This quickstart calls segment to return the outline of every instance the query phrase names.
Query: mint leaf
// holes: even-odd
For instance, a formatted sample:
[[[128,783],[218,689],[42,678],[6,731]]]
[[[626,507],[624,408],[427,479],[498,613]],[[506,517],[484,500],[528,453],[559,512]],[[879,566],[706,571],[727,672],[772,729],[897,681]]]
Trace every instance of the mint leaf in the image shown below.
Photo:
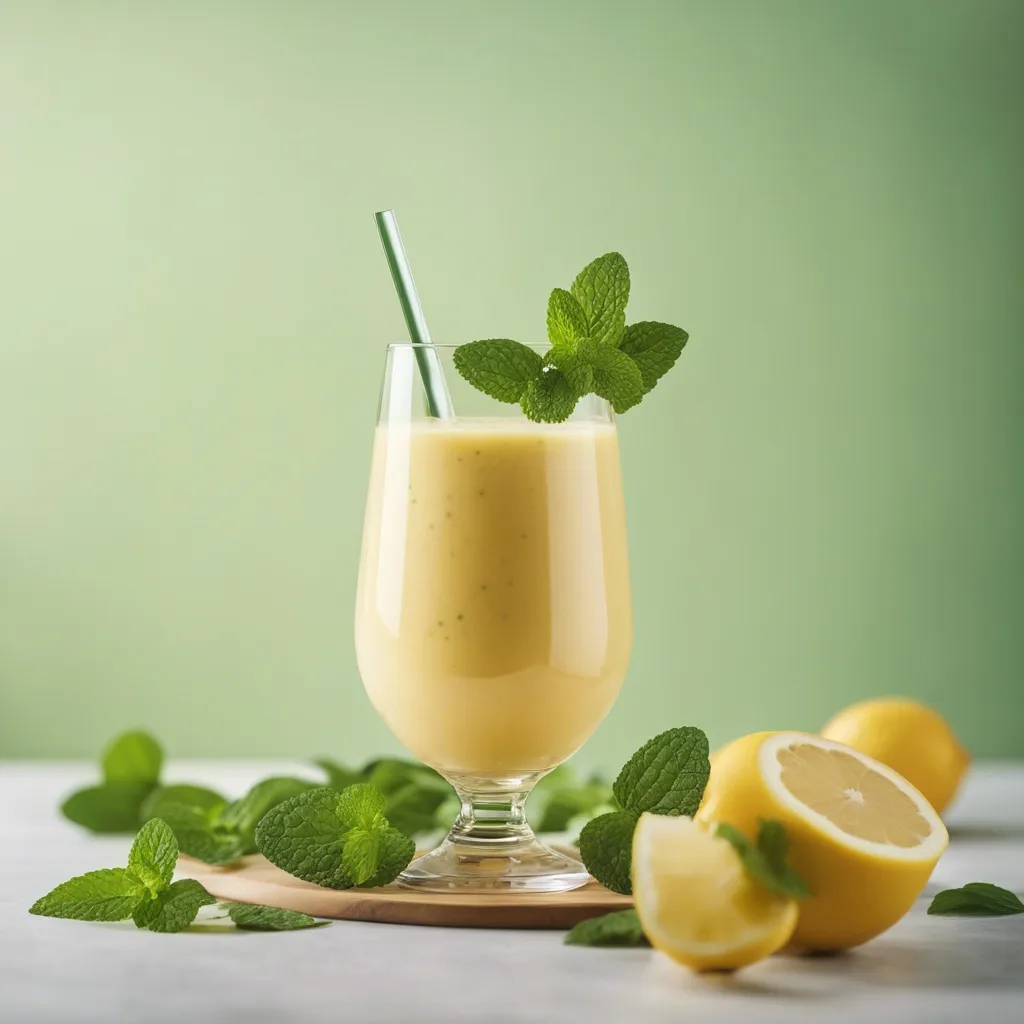
[[[390,827],[383,813],[386,802],[384,795],[373,787],[357,783],[341,793],[326,787],[312,789],[274,807],[260,822],[255,833],[259,849],[271,862],[296,877],[331,888],[346,889],[360,883],[350,870],[358,858],[352,854],[345,860],[345,849],[351,830],[359,830],[354,840],[361,851],[365,850],[365,842],[358,833],[365,831],[379,833],[378,862],[366,885],[386,884],[404,868],[415,852],[412,841]]]
[[[595,345],[591,343],[579,353],[591,366],[593,391],[611,404],[616,413],[623,413],[641,401],[644,393],[643,377],[636,363],[627,355],[618,349],[608,345]]]
[[[130,851],[128,861],[128,870],[143,883],[149,892],[155,896],[170,885],[179,852],[179,846],[172,828],[160,818],[154,818],[143,825],[136,836]]]
[[[324,771],[327,777],[327,786],[340,791],[355,783],[363,781],[363,774],[359,771],[350,769],[331,759],[325,758],[314,759],[313,763]]]
[[[693,727],[680,727],[665,731],[643,745],[630,759],[620,772],[613,785],[614,795],[623,808],[638,814],[646,811],[661,814],[692,816],[699,807],[710,772],[708,739],[700,729]]]
[[[971,882],[960,888],[944,890],[936,894],[926,912],[930,915],[970,916],[1006,916],[1024,913],[1024,904],[1017,895],[1008,890],[990,883],[982,882]]]
[[[61,805],[61,813],[71,821],[97,834],[134,833],[139,824],[141,808],[154,787],[149,782],[137,783],[113,782],[85,788],[72,793]]]
[[[217,902],[200,883],[193,879],[182,879],[172,884],[154,898],[136,907],[132,916],[137,927],[163,933],[171,933],[183,931],[193,922],[201,906]]]
[[[358,781],[365,782],[377,788],[388,797],[412,783],[419,787],[436,790],[448,794],[453,792],[450,785],[440,774],[422,763],[395,758],[380,758],[367,763],[362,770],[362,776]]]
[[[155,817],[164,817],[160,810],[167,805],[192,807],[201,812],[214,812],[226,805],[227,801],[221,794],[201,786],[190,784],[174,784],[155,788],[142,804],[140,820],[145,821]]]
[[[585,314],[589,338],[600,344],[618,345],[623,335],[625,324],[625,311],[629,296],[630,284],[628,265],[620,254],[613,252],[604,255],[593,261],[579,273],[570,290]]]
[[[552,349],[545,356],[546,365],[553,366],[562,372],[570,389],[576,396],[581,397],[592,392],[594,388],[594,367],[585,354],[585,349],[589,343],[583,342],[577,349],[564,348]]]
[[[255,848],[255,829],[261,818],[273,807],[292,797],[315,787],[315,783],[295,777],[270,777],[257,783],[241,798],[225,806],[214,821],[214,825],[238,836],[244,852],[253,852]]]
[[[372,828],[383,818],[386,807],[386,797],[378,788],[366,783],[360,783],[346,788],[338,797],[336,801],[337,814],[343,823],[350,828]]]
[[[449,794],[442,790],[424,787],[414,782],[410,782],[390,794],[387,799],[386,816],[389,822],[402,833],[412,837],[436,830],[437,813],[449,798]]]
[[[780,895],[801,899],[809,898],[812,894],[802,877],[784,862],[788,843],[783,826],[779,822],[760,820],[757,844],[738,829],[727,823],[717,823],[715,834],[729,842],[738,853],[746,871],[764,888]]]
[[[342,856],[342,868],[357,886],[365,883],[378,871],[382,858],[382,834],[378,830],[355,827],[349,830],[346,836]]]
[[[182,853],[212,865],[220,865],[232,862],[247,852],[246,845],[238,834],[218,826],[211,820],[211,812],[205,812],[196,807],[166,802],[160,806],[162,819],[172,828]]]
[[[154,785],[158,782],[163,761],[163,752],[158,742],[148,733],[141,731],[132,731],[120,735],[109,746],[103,756],[101,764],[105,783],[150,783]]]
[[[577,786],[566,786],[553,791],[545,803],[536,827],[538,832],[565,832],[582,815],[588,815],[612,803],[613,797],[611,786],[599,781],[591,781],[585,784]]]
[[[631,811],[615,811],[593,819],[584,826],[579,839],[580,855],[589,873],[606,888],[625,895],[631,894],[631,863],[633,834],[639,816]]]
[[[689,338],[686,331],[672,325],[655,322],[640,322],[627,326],[619,349],[634,360],[642,374],[644,394],[652,390],[659,379],[675,364]]]
[[[393,882],[408,865],[415,854],[415,845],[411,839],[395,828],[390,827],[380,830],[380,856],[379,865],[375,874],[359,887],[372,888],[383,886]]]
[[[587,338],[589,329],[586,314],[577,299],[570,293],[560,288],[555,288],[549,298],[547,317],[547,325],[549,340],[556,349],[563,348],[570,350],[575,349],[579,342]]]
[[[606,947],[641,947],[649,945],[638,916],[635,910],[627,909],[588,919],[578,923],[569,931],[564,940],[567,945]]]
[[[533,422],[562,422],[569,418],[576,406],[577,397],[564,375],[557,369],[548,368],[539,376],[529,381],[520,402],[524,414]]]
[[[318,921],[309,915],[296,911],[266,906],[227,902],[218,905],[225,910],[237,928],[244,930],[261,931],[280,931],[295,930],[324,926],[330,922]]]
[[[453,356],[454,365],[461,376],[477,389],[502,402],[514,403],[523,398],[528,384],[540,375],[543,367],[543,359],[536,351],[515,341],[504,339],[493,339],[476,341],[459,346]]]
[[[32,915],[91,921],[119,921],[128,918],[139,905],[150,897],[143,885],[124,868],[94,870],[66,881],[35,902],[29,910]]]

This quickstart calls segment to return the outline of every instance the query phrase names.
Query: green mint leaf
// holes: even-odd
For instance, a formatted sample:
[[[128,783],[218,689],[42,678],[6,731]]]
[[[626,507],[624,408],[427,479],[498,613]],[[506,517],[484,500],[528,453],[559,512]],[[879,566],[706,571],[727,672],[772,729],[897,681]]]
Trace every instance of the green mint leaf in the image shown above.
[[[545,364],[556,368],[562,372],[571,391],[579,398],[592,392],[594,387],[594,371],[592,363],[586,356],[585,350],[591,343],[584,342],[576,349],[561,348],[550,350],[545,357]]]
[[[237,836],[244,853],[255,852],[255,830],[261,818],[275,806],[299,794],[315,787],[315,783],[295,777],[270,777],[257,783],[241,798],[226,805],[213,823],[227,832]]]
[[[256,831],[257,846],[267,859],[295,877],[331,888],[346,889],[358,884],[343,862],[349,831],[355,830],[381,832],[379,869],[364,885],[384,884],[403,870],[415,851],[412,841],[388,825],[383,813],[386,802],[384,795],[373,787],[358,783],[341,793],[326,787],[312,789],[275,806],[260,822]]]
[[[555,288],[549,298],[547,317],[547,325],[549,340],[555,348],[575,349],[579,342],[588,337],[589,330],[587,316],[575,296],[561,288]]]
[[[436,819],[439,809],[449,798],[449,794],[440,789],[428,788],[414,782],[410,782],[388,795],[385,814],[389,822],[400,831],[412,837],[436,830]]]
[[[631,871],[632,839],[639,815],[629,811],[615,811],[590,820],[580,833],[579,844],[580,855],[589,873],[606,888],[625,895],[631,895]]]
[[[350,829],[346,835],[342,855],[342,868],[357,886],[362,885],[375,875],[381,866],[382,856],[382,830],[355,827]]]
[[[221,865],[233,862],[248,851],[245,843],[238,834],[216,825],[211,819],[211,812],[181,804],[165,802],[161,805],[161,817],[174,831],[181,853],[212,865]]]
[[[131,915],[137,927],[161,933],[179,932],[187,928],[195,919],[200,907],[217,902],[200,883],[193,879],[183,879],[173,883],[154,898],[136,907]]]
[[[783,825],[775,820],[758,819],[758,826],[757,847],[773,870],[778,870],[784,866],[788,848],[788,838]]]
[[[1017,895],[1008,890],[990,883],[982,882],[971,882],[960,888],[944,890],[936,894],[926,912],[930,915],[972,916],[1006,916],[1024,913],[1024,904]]]
[[[555,423],[567,420],[575,408],[578,398],[569,384],[565,376],[557,369],[548,368],[539,376],[529,382],[520,402],[524,414],[532,421]]]
[[[688,339],[687,331],[672,325],[655,322],[640,322],[627,326],[619,349],[634,360],[642,374],[644,394],[652,390],[657,382],[677,361]]]
[[[580,353],[591,365],[593,391],[611,404],[616,413],[623,413],[640,402],[644,394],[643,377],[639,368],[630,356],[611,346],[589,343]]]
[[[228,902],[219,904],[220,909],[225,909],[236,927],[243,930],[262,931],[285,931],[324,926],[330,922],[319,921],[308,915],[297,911],[265,906]]]
[[[35,902],[28,912],[33,915],[91,921],[119,921],[128,918],[139,905],[149,899],[149,893],[143,885],[124,868],[95,870],[66,881]]]
[[[61,805],[61,813],[71,821],[97,834],[134,833],[139,825],[142,806],[153,789],[152,783],[139,783],[113,782],[85,788],[72,793]]]
[[[592,781],[583,785],[565,787],[553,791],[545,803],[536,827],[538,832],[560,832],[568,830],[582,815],[593,816],[593,812],[607,807],[613,800],[612,787],[604,782]]]
[[[386,810],[386,797],[378,788],[366,783],[360,783],[346,788],[338,797],[336,804],[338,816],[347,827],[369,829],[382,824],[387,825],[386,821],[382,821]]]
[[[143,822],[155,817],[164,817],[160,810],[167,805],[192,807],[201,812],[211,815],[225,806],[228,802],[221,794],[201,786],[190,784],[174,784],[155,788],[142,804],[140,818]]]
[[[569,931],[564,940],[564,944],[571,945],[605,947],[641,947],[649,945],[638,916],[634,909],[613,912],[579,922]]]
[[[144,824],[136,836],[128,856],[128,870],[145,885],[148,891],[154,896],[170,886],[179,851],[179,844],[171,827],[160,818],[154,818]]]
[[[785,863],[787,840],[783,826],[777,821],[760,821],[757,844],[738,829],[727,823],[717,823],[715,834],[729,842],[737,852],[748,874],[765,889],[780,895],[801,899],[809,898],[812,894],[805,881],[790,867]]]
[[[314,759],[313,763],[322,769],[327,777],[327,785],[339,792],[351,785],[364,780],[362,772],[348,768],[331,759],[325,758]]]
[[[639,814],[646,811],[662,814],[692,816],[699,806],[710,774],[708,739],[700,729],[693,727],[681,727],[667,730],[646,743],[627,762],[613,784],[614,795],[623,809]]]
[[[625,259],[619,254],[614,252],[603,255],[589,264],[578,275],[570,290],[585,313],[589,338],[600,344],[617,345],[624,334],[626,306],[628,302],[630,286],[629,270]]]
[[[454,364],[461,376],[477,389],[502,402],[515,403],[522,399],[529,383],[541,374],[544,360],[536,351],[517,342],[505,339],[492,339],[471,342],[460,346],[455,350],[453,358]]]
[[[105,752],[101,762],[105,783],[149,783],[154,784],[158,782],[163,761],[163,751],[158,742],[148,733],[141,731],[132,731],[120,735],[110,745]]]
[[[452,792],[450,784],[438,773],[422,763],[394,758],[381,758],[367,763],[363,768],[361,780],[377,788],[388,797],[411,783],[423,788],[435,789],[447,794]]]
[[[415,845],[412,839],[393,827],[386,827],[378,831],[380,846],[380,859],[379,866],[375,874],[365,882],[359,885],[363,888],[373,888],[383,886],[393,882],[408,865],[415,854]]]

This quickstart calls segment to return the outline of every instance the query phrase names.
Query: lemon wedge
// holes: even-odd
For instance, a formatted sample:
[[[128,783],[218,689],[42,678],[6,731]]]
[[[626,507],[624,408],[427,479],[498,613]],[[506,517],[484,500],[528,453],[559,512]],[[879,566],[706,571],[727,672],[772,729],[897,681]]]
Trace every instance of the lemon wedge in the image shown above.
[[[633,838],[632,881],[636,910],[650,943],[671,958],[698,971],[734,970],[766,957],[788,943],[797,921],[797,905],[792,899],[767,892],[749,876],[732,844],[691,819],[645,813],[641,816]]]
[[[854,704],[838,714],[822,729],[821,735],[855,748],[896,770],[916,786],[940,815],[946,809],[956,792],[970,762],[970,755],[959,742],[948,723],[937,711],[916,701],[900,698],[881,698]]]
[[[753,733],[718,750],[697,819],[704,822],[727,822],[753,835],[760,819],[776,819],[785,827],[789,842],[789,862],[808,884],[813,896],[802,902],[792,945],[811,950],[839,950],[863,943],[890,927],[906,913],[923,889],[949,839],[942,821],[923,795],[896,771],[852,748],[808,733]]]

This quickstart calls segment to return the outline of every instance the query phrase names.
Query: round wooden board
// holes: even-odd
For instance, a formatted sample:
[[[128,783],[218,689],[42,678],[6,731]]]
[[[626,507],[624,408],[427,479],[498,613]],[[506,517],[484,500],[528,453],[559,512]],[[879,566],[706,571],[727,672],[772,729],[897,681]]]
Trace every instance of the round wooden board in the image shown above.
[[[222,900],[252,903],[299,911],[318,917],[412,925],[528,929],[566,929],[585,919],[632,906],[631,898],[613,893],[593,881],[575,890],[557,893],[508,893],[484,895],[425,893],[394,884],[376,889],[332,890],[296,878],[269,863],[262,855],[256,854],[227,867],[214,867],[184,856],[178,860],[177,875],[197,879],[214,896]]]

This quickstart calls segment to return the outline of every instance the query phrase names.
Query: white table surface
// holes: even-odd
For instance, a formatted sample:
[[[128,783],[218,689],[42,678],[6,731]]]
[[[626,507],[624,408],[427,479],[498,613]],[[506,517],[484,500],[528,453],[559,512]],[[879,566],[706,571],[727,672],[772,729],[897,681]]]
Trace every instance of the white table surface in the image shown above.
[[[1024,893],[1024,765],[987,765],[974,769],[950,818],[954,838],[925,895],[903,921],[882,937],[844,956],[824,958],[773,957],[728,979],[699,978],[650,950],[582,949],[562,946],[562,932],[442,929],[350,922],[294,933],[199,932],[163,935],[137,930],[132,923],[98,924],[31,917],[26,910],[35,899],[72,875],[125,863],[129,839],[90,837],[61,818],[56,809],[60,796],[93,778],[95,769],[87,764],[0,763],[0,1020],[14,1024],[77,1024],[81,1022],[172,1024],[351,1022],[567,1022],[639,1024],[686,1021],[763,1022],[997,1022],[1024,1021],[1024,916],[999,919],[928,918],[924,912],[931,892],[973,880],[991,881]],[[233,795],[266,774],[304,769],[287,763],[172,762],[164,774],[171,781],[202,781]]]

